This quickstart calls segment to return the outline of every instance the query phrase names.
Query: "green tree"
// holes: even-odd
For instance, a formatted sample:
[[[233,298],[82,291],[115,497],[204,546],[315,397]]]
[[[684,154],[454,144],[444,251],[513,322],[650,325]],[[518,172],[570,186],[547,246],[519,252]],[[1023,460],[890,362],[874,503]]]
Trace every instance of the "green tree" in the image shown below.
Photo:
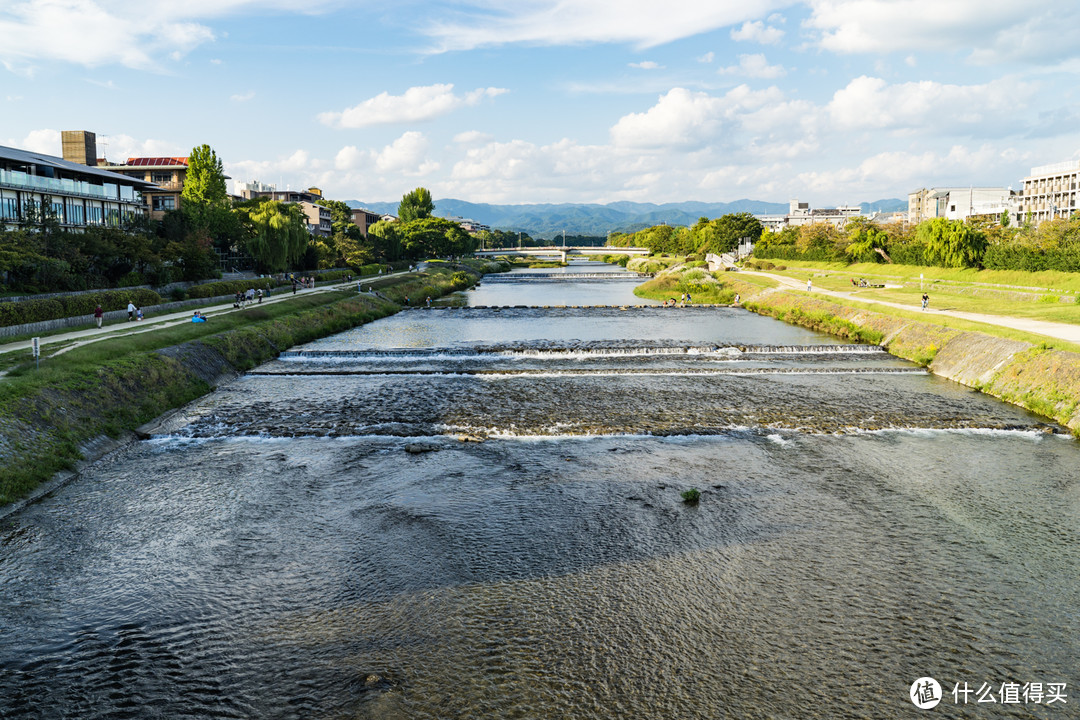
[[[398,215],[401,222],[406,223],[412,221],[431,217],[434,210],[434,205],[429,189],[419,187],[404,195],[399,205]]]
[[[225,249],[239,241],[243,237],[239,218],[233,210],[227,193],[225,177],[221,160],[209,145],[204,144],[192,149],[188,159],[188,167],[181,196],[181,212],[185,220],[187,232],[204,232],[212,238],[214,245],[220,249]]]
[[[402,244],[407,257],[417,259],[425,257],[433,257],[465,254],[474,251],[478,241],[467,233],[456,223],[442,218],[427,217],[401,224],[399,230]]]
[[[244,202],[239,208],[247,227],[246,249],[265,271],[282,272],[302,259],[310,241],[305,215],[299,205],[263,198],[259,198]]]
[[[987,235],[977,228],[958,220],[949,220],[945,218],[934,218],[920,223],[916,231],[916,239],[925,245],[925,258],[931,264],[950,268],[975,267],[979,265],[987,246]]]
[[[877,262],[881,260],[891,263],[892,261],[886,251],[890,237],[867,218],[859,217],[850,219],[845,228],[848,242],[843,251],[854,261],[870,261]]]
[[[727,214],[710,222],[707,218],[700,218],[692,230],[694,245],[693,252],[722,254],[734,250],[741,239],[748,238],[753,242],[757,242],[765,229],[752,214],[745,212]]]

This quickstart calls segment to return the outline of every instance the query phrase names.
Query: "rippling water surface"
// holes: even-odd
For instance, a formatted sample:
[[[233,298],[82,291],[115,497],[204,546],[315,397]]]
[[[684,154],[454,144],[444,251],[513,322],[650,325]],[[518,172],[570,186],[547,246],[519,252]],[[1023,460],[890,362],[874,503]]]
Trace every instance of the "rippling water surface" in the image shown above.
[[[479,305],[538,305],[551,280],[485,282],[461,309],[413,310],[298,349],[207,396],[167,422],[154,438],[120,452],[50,497],[0,522],[0,718],[805,718],[913,716],[908,687],[919,676],[937,677],[947,697],[935,712],[960,716],[950,692],[955,684],[1044,683],[1075,683],[1080,651],[1080,456],[1075,442],[1033,416],[921,371],[871,347],[855,346],[731,308],[479,309]],[[1058,704],[970,704],[969,717],[1074,717],[1080,695]],[[582,293],[622,292],[616,280],[581,280]],[[526,303],[495,301],[518,284]],[[697,505],[684,504],[679,493],[694,487],[703,493]]]

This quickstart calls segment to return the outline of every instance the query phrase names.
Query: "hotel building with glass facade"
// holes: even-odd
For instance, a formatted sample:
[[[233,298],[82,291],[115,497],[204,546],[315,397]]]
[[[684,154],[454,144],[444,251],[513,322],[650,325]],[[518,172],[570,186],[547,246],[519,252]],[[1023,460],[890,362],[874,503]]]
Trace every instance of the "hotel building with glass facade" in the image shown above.
[[[146,208],[143,195],[156,187],[153,183],[129,177],[88,165],[68,161],[58,157],[4,146],[0,146],[0,227],[39,222],[46,217],[54,218],[63,228],[80,229],[90,226],[105,226],[120,227],[144,216]]]

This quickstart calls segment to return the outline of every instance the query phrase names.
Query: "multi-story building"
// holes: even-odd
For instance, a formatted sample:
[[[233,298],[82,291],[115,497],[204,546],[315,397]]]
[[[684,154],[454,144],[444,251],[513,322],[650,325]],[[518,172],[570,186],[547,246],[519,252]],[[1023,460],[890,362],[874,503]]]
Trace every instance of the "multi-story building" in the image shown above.
[[[468,218],[456,217],[449,217],[447,219],[458,224],[462,229],[471,234],[480,232],[486,230],[490,231],[490,226]]]
[[[330,209],[316,203],[323,198],[320,188],[310,188],[306,190],[290,190],[278,191],[274,185],[267,185],[257,181],[238,183],[236,187],[241,198],[246,200],[258,198],[266,198],[286,203],[293,203],[299,205],[307,218],[307,227],[310,234],[315,237],[332,237],[332,218]]]
[[[60,157],[0,146],[0,227],[31,221],[46,216],[53,218],[66,228],[81,229],[90,226],[120,226],[145,215],[144,196],[156,190],[154,183],[112,172],[94,165],[71,162]],[[94,153],[92,136],[84,139],[83,153],[89,150],[91,158]]]
[[[1080,179],[1080,161],[1070,161],[1036,167],[1032,168],[1030,175],[1023,179],[1023,189],[1019,202],[1021,219],[1025,219],[1030,212],[1034,224],[1057,217],[1068,217],[1078,209],[1077,200],[1078,179]]]
[[[364,237],[368,237],[368,232],[370,227],[383,219],[383,216],[363,208],[354,208],[352,211],[352,221],[360,230]]]
[[[775,232],[779,232],[788,227],[795,227],[817,223],[829,223],[841,229],[851,218],[861,215],[861,208],[857,206],[840,206],[836,208],[811,209],[808,203],[791,200],[789,204],[789,212],[785,215],[760,215],[756,217],[765,228]]]
[[[332,214],[330,209],[316,203],[303,200],[297,203],[301,208],[307,218],[307,227],[310,234],[314,237],[323,237],[328,238],[332,236]]]
[[[145,193],[151,219],[159,220],[163,218],[166,211],[180,209],[181,195],[188,168],[188,157],[129,157],[124,164],[112,164],[105,160],[99,161],[98,167],[152,183],[157,187]]]
[[[952,220],[965,220],[970,218],[995,219],[999,218],[1003,212],[1008,212],[1011,218],[1017,211],[1017,196],[1010,188],[992,187],[945,187],[941,188],[923,188],[909,193],[908,210],[908,222],[914,225],[931,218],[944,218]]]

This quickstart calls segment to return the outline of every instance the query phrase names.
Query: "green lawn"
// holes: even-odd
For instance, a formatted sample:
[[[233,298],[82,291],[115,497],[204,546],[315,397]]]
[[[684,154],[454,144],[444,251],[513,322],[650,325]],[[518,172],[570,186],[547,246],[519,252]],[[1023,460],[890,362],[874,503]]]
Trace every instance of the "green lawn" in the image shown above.
[[[771,270],[765,271],[803,281],[812,275],[814,288],[852,293],[852,299],[901,303],[919,309],[923,291],[930,296],[931,307],[940,310],[951,310],[1065,323],[1080,324],[1080,303],[1059,301],[1061,297],[1070,298],[1077,297],[1071,287],[1080,288],[1080,274],[1062,273],[1030,273],[941,269],[915,266],[863,264],[845,266],[833,263],[800,263],[787,265],[784,271]],[[858,289],[851,284],[853,278],[893,285],[909,283],[899,287]],[[1052,292],[1036,283],[1052,280],[1056,289]],[[920,284],[919,273],[925,274]],[[1008,285],[998,281],[1011,280]]]

